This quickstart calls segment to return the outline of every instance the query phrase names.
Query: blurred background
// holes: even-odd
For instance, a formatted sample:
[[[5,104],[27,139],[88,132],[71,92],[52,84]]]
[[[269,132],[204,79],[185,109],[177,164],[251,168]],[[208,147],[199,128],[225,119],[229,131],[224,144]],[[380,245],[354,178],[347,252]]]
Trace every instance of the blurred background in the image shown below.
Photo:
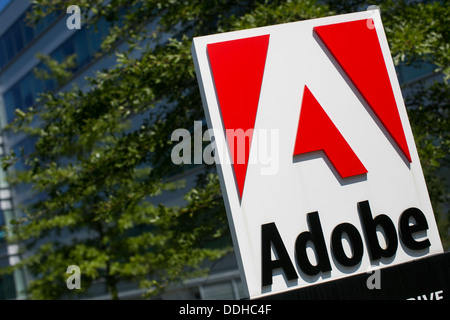
[[[3,158],[0,174],[0,299],[243,299],[244,295],[229,233],[223,201],[214,165],[193,164],[196,154],[204,149],[192,148],[189,163],[177,165],[171,161],[171,152],[177,141],[172,141],[171,134],[176,128],[186,128],[194,137],[194,121],[202,121],[204,132],[206,125],[190,50],[192,38],[196,36],[365,10],[371,5],[377,5],[380,10],[410,118],[445,250],[449,248],[448,164],[449,130],[449,3],[445,1],[222,1],[168,1],[98,0],[94,1],[0,0],[0,152]],[[80,266],[81,289],[69,290],[66,284],[70,275],[66,270],[69,265]],[[67,11],[68,5],[77,5],[81,11]]]

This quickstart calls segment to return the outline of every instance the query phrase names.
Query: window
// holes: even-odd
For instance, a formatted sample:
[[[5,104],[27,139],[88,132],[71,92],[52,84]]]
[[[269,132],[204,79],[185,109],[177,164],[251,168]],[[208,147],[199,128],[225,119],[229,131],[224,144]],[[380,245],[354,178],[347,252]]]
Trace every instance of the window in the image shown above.
[[[24,170],[29,169],[29,166],[25,164],[25,161],[26,157],[34,151],[34,146],[38,138],[34,137],[27,137],[18,143],[14,145],[13,149],[19,159],[14,165],[15,170]]]
[[[8,90],[4,95],[5,105],[7,122],[10,122],[14,117],[14,112],[10,112],[14,110],[15,110],[15,103],[12,90]]]
[[[14,117],[15,110],[17,107],[18,109],[21,104],[21,96],[19,83],[15,85],[9,90],[4,94],[5,100],[6,111],[7,121],[10,122]]]
[[[7,62],[15,56],[15,49],[13,36],[11,28],[10,30],[8,30],[2,39],[3,41],[2,46],[5,48],[6,52],[6,56]]]
[[[10,122],[15,116],[15,110],[17,109],[24,110],[34,104],[37,94],[34,89],[35,81],[33,73],[27,73],[24,77],[9,90],[4,94],[7,121]]]
[[[29,43],[40,34],[59,16],[60,12],[54,12],[39,21],[35,27],[29,26],[26,17],[27,11],[18,18],[4,34],[0,36],[0,68],[2,68],[22,50]]]
[[[22,32],[22,24],[18,24],[13,28],[12,29],[12,36],[15,46],[15,53],[18,53],[24,46],[24,38]]]
[[[89,43],[87,40],[87,33],[83,30],[82,32],[78,32],[74,37],[73,46],[74,46],[77,57],[76,56],[77,64],[77,69],[81,68],[89,62],[92,58],[91,53],[89,49]]]
[[[33,76],[30,72],[21,80],[20,87],[21,87],[22,103],[23,108],[26,108],[34,104],[35,96],[33,90]]]
[[[12,274],[8,274],[0,276],[0,300],[11,299],[15,298],[16,296],[16,291],[14,279],[14,275]],[[6,254],[0,258],[0,267],[4,267],[9,265],[9,258]]]
[[[203,283],[200,287],[201,298],[204,300],[236,300],[244,298],[244,293],[240,279],[231,279],[226,281],[204,284]]]
[[[89,63],[95,57],[95,53],[99,51],[102,40],[107,33],[110,25],[106,20],[102,19],[97,24],[97,29],[93,26],[79,31],[64,42],[50,54],[51,58],[61,62],[69,55],[76,54],[76,66],[73,71],[77,71]],[[11,122],[14,118],[16,109],[24,110],[33,105],[41,92],[54,90],[57,86],[55,79],[49,79],[45,80],[37,79],[32,71],[30,71],[4,94],[7,122]],[[23,27],[8,30],[5,36],[0,38],[0,49],[3,48],[2,41],[5,41],[10,44],[6,46],[8,55],[7,58],[10,59],[9,54],[14,55],[16,51],[14,48],[23,46],[32,31]],[[48,71],[48,67],[40,63],[36,68]],[[50,18],[46,18],[42,25],[48,24],[53,20]],[[36,34],[36,30],[32,33]]]
[[[433,64],[420,62],[417,62],[413,64],[400,63],[397,67],[397,71],[399,75],[399,79],[401,83],[409,82],[412,81],[417,80],[424,76],[428,75],[432,73],[436,67]]]
[[[223,282],[219,283],[204,285],[203,288],[203,295],[204,300],[231,300],[235,299],[232,285],[231,281],[226,281],[228,282]]]
[[[37,34],[35,31],[35,29],[25,23],[23,26],[24,38],[24,43],[27,44],[32,41]]]
[[[16,297],[15,287],[13,275],[9,274],[0,277],[0,300],[12,299]]]
[[[64,58],[75,53],[73,39],[69,39],[69,40],[64,42],[60,47],[58,50],[60,50],[62,53],[62,57]]]
[[[2,41],[0,44],[0,67],[4,65],[4,63],[5,65],[7,61],[6,54],[6,46],[2,45],[3,43]]]
[[[5,230],[1,228],[5,225],[5,216],[2,209],[1,211],[0,209],[0,244],[2,244],[6,242],[5,235]],[[4,210],[10,212],[12,211],[10,210]]]

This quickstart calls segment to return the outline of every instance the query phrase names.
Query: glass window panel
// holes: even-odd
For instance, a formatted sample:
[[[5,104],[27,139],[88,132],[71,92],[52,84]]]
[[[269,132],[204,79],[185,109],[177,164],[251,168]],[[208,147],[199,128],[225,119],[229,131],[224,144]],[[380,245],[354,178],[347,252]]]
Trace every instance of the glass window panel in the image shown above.
[[[64,56],[62,49],[58,48],[60,49],[57,49],[51,53],[50,57],[55,60],[62,63]],[[41,65],[37,66],[40,68],[43,66]]]
[[[12,90],[15,103],[15,108],[17,108],[21,109],[23,104],[21,93],[21,90],[20,83],[18,83],[12,87]]]
[[[429,63],[419,63],[421,62],[411,65],[406,65],[406,64],[401,66],[402,80],[406,82],[413,80],[433,72],[435,66]]]
[[[89,62],[90,58],[89,46],[87,44],[87,36],[86,31],[82,30],[75,35],[73,39],[74,41],[74,45],[77,56],[77,67],[80,68],[82,67]]]
[[[20,23],[16,24],[12,27],[14,43],[15,43],[15,49],[16,53],[20,52],[21,50],[24,46],[24,38],[22,34],[22,25],[23,24]]]
[[[47,79],[49,80],[45,80],[44,85],[45,92],[46,91],[50,91],[56,88],[57,84],[55,79]]]
[[[64,59],[65,58],[70,55],[75,53],[75,50],[73,44],[73,37],[70,38],[64,42],[60,48],[61,48],[63,55]]]
[[[94,58],[95,52],[97,52],[100,48],[100,46],[102,42],[102,35],[100,31],[101,30],[95,30],[95,28],[91,27],[88,32],[88,40],[90,56]]]
[[[14,57],[16,52],[15,49],[13,38],[12,30],[11,29],[7,31],[4,37],[4,41],[5,41],[4,47],[6,50],[6,57],[8,61]]]
[[[26,46],[30,42],[44,30],[59,16],[60,12],[54,12],[39,21],[36,26],[30,26],[26,20],[26,13],[22,14],[17,20],[0,38],[0,47],[4,49],[0,51],[0,68],[2,67]]]
[[[15,104],[12,92],[12,90],[8,90],[4,95],[5,107],[6,110],[12,109],[13,111],[15,108]]]
[[[13,168],[18,171],[22,171],[25,169],[25,165],[22,154],[21,150],[21,146],[17,146],[13,148],[13,149],[16,155],[17,159],[18,160],[14,163]]]
[[[13,146],[13,149],[19,159],[18,160],[14,165],[15,170],[22,170],[31,168],[29,166],[25,164],[25,158],[34,151],[34,147],[37,140],[37,138],[35,137],[28,137]]]
[[[110,27],[111,27],[111,23],[105,20],[107,19],[103,18],[100,18],[98,22],[98,29],[100,33],[103,37],[107,35]]]
[[[14,110],[15,108],[14,100],[13,97],[11,89],[4,94],[5,108],[6,112],[7,122],[10,122],[12,119],[11,114],[11,110]]]
[[[5,52],[6,48],[5,47],[3,38],[0,38],[0,68],[1,68],[7,63],[6,50]]]
[[[96,46],[92,48],[95,51],[93,52],[99,51],[102,40],[107,36],[109,32],[109,27],[110,29],[111,25],[110,23],[106,21],[107,20],[103,18],[98,21],[97,26],[98,34],[101,40],[99,42],[95,43]]]
[[[57,18],[60,13],[61,15],[61,11],[57,11],[57,12],[54,11],[50,13],[50,14],[45,17],[46,25],[47,26],[48,26]]]
[[[23,105],[21,107],[22,111],[23,110],[34,104],[34,98],[32,86],[33,84],[32,77],[33,77],[31,73],[28,73],[20,82]]]
[[[45,20],[44,19],[40,19],[38,23],[37,22],[34,28],[35,30],[35,34],[37,35],[41,33],[45,28],[46,27],[45,22]]]
[[[36,79],[35,83],[39,82],[41,84],[36,85],[37,89],[40,92],[48,91],[54,89],[56,86],[56,81],[53,79],[48,79],[44,80],[40,79]],[[46,72],[50,72],[50,69],[44,64],[43,63],[39,63],[36,67],[35,69],[37,70],[41,70]],[[53,55],[52,53],[51,58],[56,60],[59,61],[58,55]]]
[[[32,80],[33,90],[33,94],[35,99],[39,98],[39,93],[42,93],[44,90],[43,82],[42,80],[37,78],[33,72]]]
[[[5,100],[7,122],[10,122],[15,116],[15,109],[19,108],[21,104],[20,88],[16,83],[11,89],[6,92],[4,96]]]
[[[21,84],[17,83],[11,89],[13,93],[14,100],[14,104],[16,108],[21,108],[23,103],[22,102],[22,96],[20,92],[20,85]]]
[[[16,294],[15,290],[15,286],[14,279],[12,274],[8,274],[0,277],[0,299],[3,300],[15,298]]]
[[[24,141],[24,151],[27,155],[31,153],[35,150],[35,145],[37,141],[37,137],[27,137]]]
[[[23,28],[24,34],[24,36],[26,44],[27,44],[32,41],[35,36],[34,28],[26,24],[24,24],[24,30]]]
[[[204,294],[204,299],[207,300],[230,300],[234,299],[234,293],[231,281],[230,281],[225,282],[212,284],[208,284],[203,286]]]

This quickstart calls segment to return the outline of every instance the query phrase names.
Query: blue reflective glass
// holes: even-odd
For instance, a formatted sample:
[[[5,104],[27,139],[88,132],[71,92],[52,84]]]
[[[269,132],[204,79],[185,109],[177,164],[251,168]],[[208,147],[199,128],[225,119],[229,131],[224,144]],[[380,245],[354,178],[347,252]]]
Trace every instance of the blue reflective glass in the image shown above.
[[[13,95],[12,90],[8,90],[4,95],[5,106],[7,119],[7,122],[10,122],[13,118],[14,117],[15,103]]]
[[[3,39],[4,38],[0,38],[0,70],[7,62],[6,55],[5,48],[6,50]]]
[[[73,38],[70,38],[70,39],[63,43],[63,44],[60,48],[61,51],[62,49],[63,56],[66,57],[70,55],[75,53],[75,50],[73,44]]]
[[[39,93],[41,93],[44,91],[44,87],[43,82],[40,78],[39,80],[35,75],[34,77],[34,72],[33,75],[32,80],[33,90],[33,94],[36,100],[39,96]]]
[[[12,120],[14,118],[14,114],[16,109],[20,107],[21,103],[20,92],[20,88],[17,86],[16,86],[12,88],[12,92],[13,100],[14,101],[13,106],[14,108],[9,110],[9,114]]]
[[[95,27],[83,29],[79,31],[73,36],[68,39],[50,54],[51,58],[61,63],[68,55],[76,54],[77,67],[72,71],[76,71],[88,64],[95,57],[95,53],[99,51],[101,43],[104,38],[108,33],[111,24],[104,19],[100,19]],[[34,104],[40,92],[50,91],[56,88],[57,84],[55,79],[50,79],[42,80],[35,77],[32,70],[21,79],[5,94],[7,121],[8,123],[15,117],[15,109],[24,109]],[[16,28],[10,28],[0,39],[0,43],[2,50],[0,56],[0,68],[2,62],[10,59],[21,49],[15,49],[27,44],[33,38],[37,36],[42,30],[50,24],[58,17],[59,13],[53,13],[44,19],[34,28],[23,25]],[[49,68],[41,63],[36,68],[49,72]]]
[[[88,63],[91,58],[89,50],[89,47],[87,39],[87,33],[83,30],[79,32],[78,32],[73,38],[75,50],[77,55],[77,68],[81,68],[86,64]]]
[[[54,12],[48,15],[37,23],[36,26],[29,26],[26,17],[26,12],[20,16],[0,38],[0,47],[6,48],[3,53],[4,57],[2,58],[0,53],[0,68],[4,66],[7,62],[13,58],[30,42],[44,30],[59,16],[60,12]]]
[[[14,164],[14,169],[17,170],[24,170],[31,169],[29,165],[25,164],[25,160],[26,156],[31,154],[35,149],[35,144],[38,138],[34,137],[28,137],[13,146],[13,148],[12,148],[18,157],[19,160]]]
[[[20,108],[23,110],[28,107],[32,106],[34,103],[34,99],[35,99],[33,91],[33,80],[32,82],[33,74],[29,73],[20,81],[21,93],[23,104]]]
[[[0,299],[2,300],[15,298],[16,297],[15,286],[13,275],[9,274],[7,274],[0,277]]]
[[[13,94],[15,105],[16,108],[20,108],[22,104],[21,94],[21,90],[20,83],[19,83],[15,85],[11,88]]]
[[[23,28],[25,40],[26,44],[27,43],[31,42],[35,36],[35,33],[33,28],[28,25],[24,25],[24,30]]]
[[[4,47],[6,51],[6,58],[8,61],[12,59],[15,55],[15,50],[13,38],[12,30],[8,30],[4,36]]]
[[[24,46],[24,38],[22,32],[22,24],[17,24],[12,28],[14,44],[15,44],[15,52],[18,53]]]
[[[46,28],[47,24],[45,20],[46,19],[40,19],[36,24],[34,27],[36,35],[37,34],[39,34]]]
[[[55,79],[48,79],[44,80],[40,79],[36,79],[36,81],[38,81],[41,83],[40,86],[35,86],[40,89],[38,92],[42,92],[52,90],[56,87],[56,83]],[[48,73],[50,70],[45,64],[41,63],[35,67],[35,69],[44,71]],[[52,55],[51,56],[52,58],[57,60],[58,61],[62,61]]]
[[[50,56],[53,59],[59,62],[62,62],[64,57],[64,55],[61,49],[56,49],[58,50],[53,51]]]

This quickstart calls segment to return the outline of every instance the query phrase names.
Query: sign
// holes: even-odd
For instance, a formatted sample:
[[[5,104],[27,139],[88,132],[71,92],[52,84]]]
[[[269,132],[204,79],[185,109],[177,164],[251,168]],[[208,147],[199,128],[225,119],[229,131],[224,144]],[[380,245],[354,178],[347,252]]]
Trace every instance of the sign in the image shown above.
[[[261,300],[377,300],[450,300],[450,252],[425,257],[411,262],[407,262],[379,269],[378,282],[376,288],[370,286],[374,274],[371,272],[359,274],[315,285],[288,291],[273,295],[262,297]]]
[[[216,162],[243,283],[249,297],[256,298],[363,273],[374,267],[383,268],[441,252],[442,247],[400,88],[379,13],[375,10],[194,38],[192,51],[208,125],[214,136]]]

